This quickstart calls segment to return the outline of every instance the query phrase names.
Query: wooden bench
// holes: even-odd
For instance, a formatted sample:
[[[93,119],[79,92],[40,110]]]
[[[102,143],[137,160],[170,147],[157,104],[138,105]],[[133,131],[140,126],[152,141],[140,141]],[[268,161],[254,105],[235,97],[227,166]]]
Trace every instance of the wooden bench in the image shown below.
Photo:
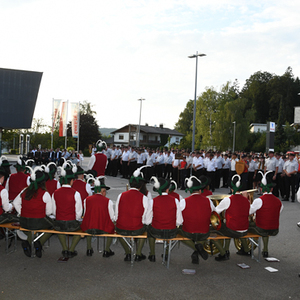
[[[6,251],[8,254],[8,244],[9,234],[14,237],[14,252],[16,249],[16,242],[17,236],[15,230],[30,231],[32,235],[32,243],[31,247],[32,251],[31,257],[35,257],[34,250],[34,244],[38,239],[42,237],[44,233],[58,234],[71,235],[79,235],[82,237],[90,236],[100,238],[105,238],[109,237],[114,238],[122,238],[126,242],[129,247],[131,251],[131,264],[133,264],[134,258],[135,252],[134,254],[135,243],[134,239],[139,238],[147,239],[147,233],[145,232],[144,234],[136,236],[126,236],[115,233],[113,234],[91,234],[84,232],[80,229],[76,231],[68,232],[63,232],[51,229],[33,230],[26,229],[16,225],[15,223],[6,223],[4,224],[0,224],[0,227],[5,228],[6,232]],[[178,242],[186,240],[190,240],[189,239],[178,234],[176,238],[163,240],[161,239],[155,239],[158,241],[162,241],[164,245],[163,250],[163,262],[169,269],[170,262],[171,252]],[[242,238],[247,238],[251,243],[251,258],[257,260],[255,261],[260,262],[261,250],[261,236],[254,234],[249,233]],[[207,240],[216,240],[231,239],[228,237],[212,233]],[[254,255],[254,250],[256,246],[258,249],[258,254],[257,259]],[[166,251],[167,247],[169,249],[168,256],[166,262]],[[35,237],[36,233],[39,235]],[[99,242],[98,244],[98,251],[99,249]],[[258,241],[254,240],[258,238]]]

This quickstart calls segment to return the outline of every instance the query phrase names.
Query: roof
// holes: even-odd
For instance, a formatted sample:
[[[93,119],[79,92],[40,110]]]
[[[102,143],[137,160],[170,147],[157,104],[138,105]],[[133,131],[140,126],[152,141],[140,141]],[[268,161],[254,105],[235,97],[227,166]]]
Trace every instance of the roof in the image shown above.
[[[140,127],[140,132],[156,134],[162,134],[176,136],[183,136],[185,135],[181,133],[174,129],[171,129],[158,126],[159,127],[142,125]],[[117,132],[128,132],[129,130],[129,126],[131,127],[130,129],[132,132],[136,132],[138,129],[138,125],[134,124],[130,124],[111,132],[113,134]]]

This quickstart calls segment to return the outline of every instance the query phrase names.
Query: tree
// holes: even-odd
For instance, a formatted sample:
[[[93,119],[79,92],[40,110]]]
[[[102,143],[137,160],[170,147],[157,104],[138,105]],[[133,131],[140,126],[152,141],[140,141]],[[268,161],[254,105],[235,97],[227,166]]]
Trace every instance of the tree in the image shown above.
[[[82,103],[80,103],[80,112],[83,114],[92,115],[92,116],[96,114],[96,111],[93,111],[92,108],[94,105],[93,105],[87,101],[86,100]]]

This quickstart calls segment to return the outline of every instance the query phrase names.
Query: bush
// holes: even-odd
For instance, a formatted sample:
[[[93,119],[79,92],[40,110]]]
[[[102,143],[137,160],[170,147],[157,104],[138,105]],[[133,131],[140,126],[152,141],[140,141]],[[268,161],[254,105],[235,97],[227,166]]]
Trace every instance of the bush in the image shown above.
[[[18,154],[18,149],[11,149],[10,153],[13,154]]]
[[[90,157],[90,154],[89,149],[84,149],[83,152],[84,157]]]

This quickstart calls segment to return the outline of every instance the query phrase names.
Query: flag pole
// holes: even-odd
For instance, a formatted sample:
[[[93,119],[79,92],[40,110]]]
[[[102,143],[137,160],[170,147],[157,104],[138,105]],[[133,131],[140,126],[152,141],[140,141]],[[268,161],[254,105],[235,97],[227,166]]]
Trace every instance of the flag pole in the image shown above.
[[[77,146],[77,154],[79,154],[79,145],[80,129],[80,100],[78,103],[78,131]]]
[[[52,98],[52,121],[51,136],[51,149],[53,149],[53,137],[54,125],[53,127],[54,121],[54,98]]]
[[[67,129],[68,115],[68,106],[69,100],[67,100],[66,116],[66,120],[65,133],[65,149],[67,149]]]

